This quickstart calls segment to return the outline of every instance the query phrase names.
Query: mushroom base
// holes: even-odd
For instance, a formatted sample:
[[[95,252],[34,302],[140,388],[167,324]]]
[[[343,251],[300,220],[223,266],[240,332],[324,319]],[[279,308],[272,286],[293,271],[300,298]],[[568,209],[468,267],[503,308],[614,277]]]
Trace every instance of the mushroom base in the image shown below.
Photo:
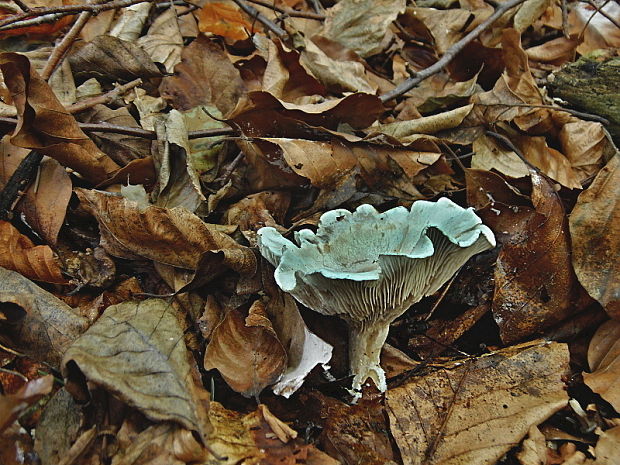
[[[350,370],[354,377],[352,385],[354,400],[361,398],[361,387],[369,377],[381,392],[385,392],[387,388],[385,373],[380,365],[380,353],[389,332],[389,323],[384,323],[378,321],[366,327],[352,324],[349,336],[349,348]]]

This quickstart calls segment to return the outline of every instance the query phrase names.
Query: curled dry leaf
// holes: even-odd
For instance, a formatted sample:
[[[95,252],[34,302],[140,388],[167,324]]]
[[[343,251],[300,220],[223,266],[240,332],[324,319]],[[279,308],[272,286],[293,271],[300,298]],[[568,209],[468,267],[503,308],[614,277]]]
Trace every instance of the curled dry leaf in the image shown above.
[[[207,424],[200,414],[202,410],[200,394],[193,378],[190,357],[184,342],[183,333],[172,305],[161,299],[150,299],[143,301],[129,301],[108,307],[94,325],[72,344],[65,354],[62,363],[62,372],[68,381],[67,388],[76,398],[85,399],[84,388],[80,381],[86,379],[89,384],[102,387],[127,404],[137,409],[152,421],[173,421],[205,438]]]
[[[267,386],[277,381],[287,367],[287,353],[278,338],[268,317],[263,302],[259,300],[253,303],[249,310],[248,316],[244,317],[240,310],[234,309],[228,312],[220,323],[215,329],[205,352],[204,365],[207,370],[216,368],[228,384],[236,391],[246,396],[257,396]]]
[[[11,139],[11,143],[19,147],[34,149],[57,160],[61,164],[75,170],[91,182],[98,183],[103,181],[119,168],[115,162],[97,148],[93,142],[84,134],[73,117],[66,111],[49,86],[32,67],[25,56],[14,53],[5,53],[0,56],[0,68],[18,111],[19,122]]]
[[[570,242],[567,223],[562,203],[549,181],[532,172],[532,201],[534,208],[530,207],[517,192],[499,176],[490,172],[475,170],[467,170],[468,202],[477,208],[485,208],[480,214],[483,219],[496,233],[503,245],[498,258],[495,273],[495,293],[493,298],[492,311],[502,339],[506,343],[515,342],[560,322],[584,308],[587,303],[572,268]]]
[[[322,465],[337,465],[341,463],[319,450],[313,445],[305,444],[298,438],[282,442],[273,428],[283,427],[284,423],[268,411],[265,406],[260,406],[257,410],[246,415],[226,409],[218,402],[211,402],[209,417],[213,426],[213,432],[209,438],[209,447],[212,453],[207,458],[211,460],[218,459],[216,463],[223,465],[250,464]],[[286,435],[290,437],[293,433],[289,431]]]
[[[14,394],[0,395],[0,433],[10,426],[24,411],[43,397],[50,393],[53,386],[54,380],[53,375],[49,375],[29,381]]]
[[[181,56],[181,62],[175,66],[175,72],[173,76],[168,76],[163,79],[160,88],[161,96],[179,111],[188,110],[200,105],[213,105],[219,109],[223,115],[228,115],[235,107],[238,101],[245,91],[245,87],[238,71],[231,62],[222,47],[202,34],[188,46],[183,49]],[[213,4],[207,4],[204,8],[210,8]]]
[[[18,273],[0,267],[0,308],[5,317],[12,326],[11,336],[18,349],[30,356],[36,360],[46,362],[55,367],[59,365],[61,359],[66,350],[71,344],[88,326],[88,320],[75,314],[70,307],[50,293],[42,289],[29,280]]]
[[[358,53],[362,58],[379,53],[387,46],[391,35],[389,27],[399,14],[405,11],[405,0],[342,0],[326,11],[326,18],[323,29],[319,34],[342,44]]]
[[[249,23],[238,8],[230,3],[220,2],[209,2],[202,6],[196,14],[201,32],[209,33],[223,37],[233,42],[250,38],[248,34],[254,34],[257,30],[255,21]]]
[[[149,55],[153,62],[162,63],[168,73],[173,72],[175,65],[181,61],[181,55],[183,47],[183,39],[179,25],[179,21],[174,7],[168,9],[154,20],[146,35],[138,39],[137,43]]]
[[[591,373],[583,373],[584,381],[595,393],[599,394],[615,408],[617,412],[620,412],[620,323],[616,320],[611,320],[600,326],[590,342],[588,350],[588,363],[590,367]]]
[[[562,378],[568,370],[569,354],[566,344],[550,343],[532,343],[524,346],[517,346],[458,364],[455,368],[438,370],[427,375],[409,380],[404,385],[387,391],[387,408],[391,425],[390,429],[398,445],[405,465],[422,464],[456,465],[464,463],[493,464],[520,441],[527,433],[531,425],[539,424],[566,405],[568,398]]]
[[[146,78],[161,77],[162,75],[147,53],[136,44],[108,35],[101,35],[96,37],[91,41],[83,45],[69,57],[70,64],[76,78],[85,79],[94,77],[102,81],[118,81],[127,82],[139,78]]]
[[[102,246],[112,255],[123,258],[133,259],[141,257],[181,268],[196,269],[204,252],[227,250],[241,250],[246,255],[251,252],[227,235],[219,231],[212,225],[206,224],[195,215],[182,207],[168,209],[152,206],[141,208],[138,204],[121,196],[93,190],[77,189],[76,192],[85,209],[95,216],[99,222]]]
[[[50,247],[46,245],[35,246],[27,236],[21,234],[10,222],[4,221],[0,221],[0,266],[17,272],[30,279],[46,282],[66,285],[67,281],[62,275],[58,260]]]
[[[620,319],[620,262],[615,255],[620,248],[620,212],[617,206],[620,198],[620,155],[615,155],[599,173],[590,187],[581,193],[569,219],[573,254],[573,265],[579,281],[592,297],[598,301],[613,318]]]

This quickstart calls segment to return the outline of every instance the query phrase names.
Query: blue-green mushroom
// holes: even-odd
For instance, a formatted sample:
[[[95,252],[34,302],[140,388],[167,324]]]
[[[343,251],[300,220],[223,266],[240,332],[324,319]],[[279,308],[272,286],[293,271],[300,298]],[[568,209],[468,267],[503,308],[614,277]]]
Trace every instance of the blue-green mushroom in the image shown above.
[[[495,238],[492,232],[471,209],[462,208],[447,198],[440,198],[437,202],[415,201],[410,210],[399,206],[380,214],[372,205],[361,205],[353,212],[342,209],[328,211],[321,216],[316,233],[306,228],[295,233],[295,243],[285,238],[275,228],[265,227],[258,231],[258,243],[261,254],[276,267],[275,280],[279,286],[308,308],[326,315],[336,315],[347,321],[350,329],[349,340],[350,371],[354,376],[352,389],[359,396],[362,384],[370,377],[381,392],[387,388],[384,372],[380,366],[380,352],[388,334],[390,323],[423,297],[435,293],[472,256],[495,246]]]

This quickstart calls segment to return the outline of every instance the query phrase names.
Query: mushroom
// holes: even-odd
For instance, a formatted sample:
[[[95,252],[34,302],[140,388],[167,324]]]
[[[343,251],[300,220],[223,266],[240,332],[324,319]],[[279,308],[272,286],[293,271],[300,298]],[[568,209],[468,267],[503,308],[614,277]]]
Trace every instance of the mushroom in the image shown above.
[[[495,246],[495,238],[492,232],[470,208],[464,209],[447,198],[440,198],[437,202],[415,201],[410,210],[399,206],[380,214],[372,205],[361,205],[353,213],[343,209],[328,211],[321,216],[316,233],[306,228],[295,233],[296,244],[285,238],[273,227],[263,227],[258,232],[258,243],[261,254],[275,267],[275,280],[279,286],[308,308],[326,315],[336,315],[347,321],[350,329],[349,340],[350,371],[354,376],[352,385],[354,396],[359,399],[362,384],[370,377],[382,393],[387,387],[384,372],[380,366],[380,351],[387,337],[391,322],[424,297],[434,293],[472,256]]]

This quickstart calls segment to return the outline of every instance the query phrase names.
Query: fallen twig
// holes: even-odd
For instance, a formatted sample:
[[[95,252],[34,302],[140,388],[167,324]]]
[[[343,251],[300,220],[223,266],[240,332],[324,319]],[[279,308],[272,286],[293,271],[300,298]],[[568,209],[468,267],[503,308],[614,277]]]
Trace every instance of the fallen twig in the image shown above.
[[[72,114],[80,112],[99,104],[106,104],[111,102],[119,96],[124,94],[130,90],[142,84],[142,79],[139,78],[119,86],[106,93],[80,101],[66,107],[66,110]]]
[[[149,2],[154,0],[115,0],[107,3],[99,4],[65,5],[57,7],[29,9],[29,11],[13,15],[0,20],[0,31],[30,26],[54,21],[65,16],[88,11],[96,15],[102,11],[121,8],[140,3]]]
[[[263,15],[255,8],[241,0],[233,0],[240,8],[252,18],[257,20],[262,23],[265,27],[271,31],[282,40],[286,40],[288,38],[288,34],[281,28],[272,21]]]
[[[325,15],[317,13],[305,12],[295,10],[291,9],[287,9],[279,7],[270,2],[261,0],[246,0],[251,3],[252,3],[266,7],[290,17],[297,17],[309,19],[317,20],[321,21],[325,19]]]
[[[384,94],[379,97],[384,103],[400,96],[412,89],[425,79],[439,72],[448,64],[453,60],[455,56],[465,48],[465,46],[471,42],[487,29],[507,11],[524,2],[526,0],[508,0],[497,7],[493,14],[471,31],[463,38],[451,46],[441,58],[435,63],[419,72],[413,77],[406,80],[400,84],[394,89]]]
[[[94,132],[122,134],[154,140],[157,139],[156,132],[140,128],[115,125],[104,123],[78,123],[83,132]],[[219,136],[225,136],[237,134],[235,130],[231,128],[218,128],[214,129],[207,129],[188,132],[188,139],[194,139]],[[0,125],[5,125],[14,128],[17,124],[18,120],[13,118],[0,117]]]
[[[56,45],[49,57],[44,68],[41,73],[41,78],[47,81],[58,67],[61,63],[66,53],[72,45],[86,24],[93,14],[92,12],[82,12],[58,45]]]
[[[13,4],[14,2],[22,11],[26,12],[31,11],[30,7],[29,7],[21,0],[13,0]]]

